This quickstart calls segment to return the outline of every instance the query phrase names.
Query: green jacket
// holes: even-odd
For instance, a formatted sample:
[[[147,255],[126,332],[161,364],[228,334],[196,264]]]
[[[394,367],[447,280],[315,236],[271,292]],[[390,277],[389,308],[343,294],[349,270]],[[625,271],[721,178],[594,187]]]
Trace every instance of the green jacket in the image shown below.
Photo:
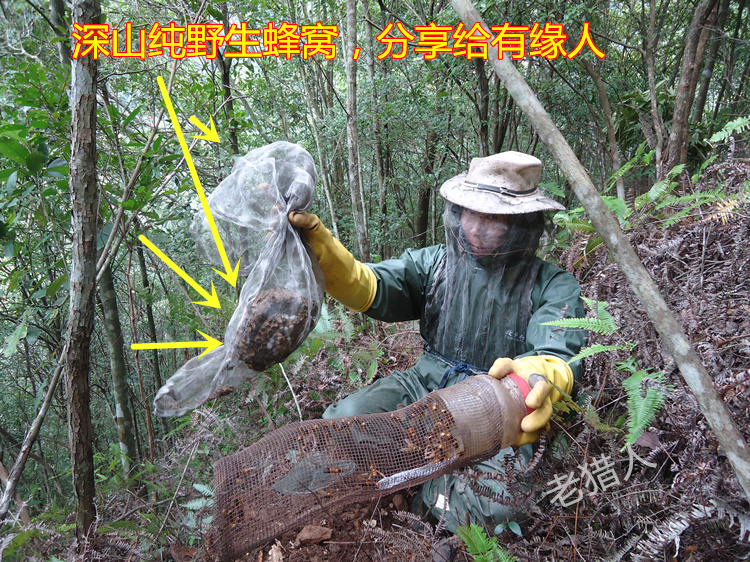
[[[477,345],[489,346],[491,350],[496,351],[496,357],[503,357],[509,338],[515,340],[515,348],[524,347],[524,339],[526,352],[516,354],[517,357],[533,355],[554,355],[567,361],[575,355],[585,343],[587,338],[586,331],[544,326],[540,323],[562,318],[583,317],[584,311],[580,296],[581,289],[573,274],[540,260],[541,264],[531,293],[532,305],[532,315],[524,334],[515,333],[509,330],[504,334],[490,333],[486,341],[479,341]],[[421,335],[430,344],[430,335],[425,328],[425,308],[435,272],[446,253],[445,246],[439,245],[417,250],[409,249],[399,257],[370,265],[378,280],[378,288],[373,304],[365,313],[372,318],[389,322],[419,320]],[[478,287],[488,286],[482,271],[478,269],[476,273],[476,282]],[[580,379],[580,366],[577,362],[571,365],[576,379]],[[493,305],[497,310],[490,313],[502,314],[503,303],[495,301]],[[486,371],[491,364],[475,365]]]

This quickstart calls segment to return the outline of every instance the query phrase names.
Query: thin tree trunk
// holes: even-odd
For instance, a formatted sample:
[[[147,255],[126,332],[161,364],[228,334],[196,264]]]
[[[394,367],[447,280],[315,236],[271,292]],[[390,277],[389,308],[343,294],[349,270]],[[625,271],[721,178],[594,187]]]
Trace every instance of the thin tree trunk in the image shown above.
[[[67,343],[63,348],[55,370],[51,378],[40,409],[25,436],[17,457],[8,477],[0,503],[0,523],[6,516],[10,507],[11,501],[15,495],[15,491],[28,459],[32,455],[31,450],[36,440],[52,401],[64,367],[67,353]]]
[[[324,192],[328,206],[331,218],[331,225],[335,238],[339,237],[334,205],[332,199],[328,176],[328,168],[326,164],[320,141],[317,121],[321,119],[320,111],[310,89],[308,75],[303,63],[301,63],[300,69],[303,80],[303,84],[308,107],[311,109],[310,116],[311,128],[316,146],[320,170],[320,175],[324,188]]]
[[[713,135],[715,128],[716,122],[726,88],[728,84],[731,86],[734,68],[736,61],[736,46],[740,35],[740,31],[743,30],[743,15],[747,0],[740,0],[737,12],[737,19],[734,32],[732,38],[728,61],[725,65],[725,75],[718,95],[716,101],[711,124],[709,131],[709,136]]]
[[[136,370],[142,402],[145,406],[145,412],[149,443],[149,459],[152,463],[155,458],[155,432],[150,407],[150,401],[147,396],[143,380],[142,370],[140,364],[140,352],[136,349],[135,356]],[[125,276],[128,293],[128,299],[132,334],[134,343],[138,343],[138,336],[136,326],[136,316],[134,306],[133,292],[130,275],[132,263],[132,251],[129,255],[127,271]]]
[[[70,287],[70,306],[67,331],[66,388],[71,465],[75,498],[77,503],[76,528],[77,536],[81,539],[88,534],[96,516],[93,456],[93,441],[94,437],[90,408],[90,341],[94,317],[97,246],[96,241],[98,210],[96,147],[96,99],[98,62],[91,56],[73,60],[70,99],[72,118],[70,180],[72,241],[71,246]],[[101,24],[101,8],[98,0],[73,0],[73,21],[81,25]]]
[[[698,123],[702,120],[710,83],[712,78],[718,50],[722,42],[721,39],[722,33],[727,17],[729,10],[729,0],[721,0],[716,28],[714,29],[711,40],[705,59],[705,66],[700,75],[700,82],[698,92],[694,104],[691,122]]]
[[[655,76],[654,58],[655,38],[655,25],[656,9],[655,0],[650,0],[649,23],[647,35],[647,45],[645,55],[649,87],[651,119],[654,133],[656,138],[655,147],[655,166],[657,178],[661,178],[663,174],[664,146],[664,141],[666,137],[666,131],[662,120],[658,110]]]
[[[127,381],[127,372],[123,350],[123,336],[117,303],[116,293],[112,273],[110,267],[106,266],[101,275],[99,290],[104,321],[104,327],[108,348],[115,406],[116,423],[124,477],[128,482],[133,463],[136,458],[136,450],[133,435],[132,413],[129,404],[129,389]]]
[[[605,119],[607,136],[609,145],[609,154],[612,166],[612,172],[615,173],[620,169],[621,165],[620,155],[616,139],[612,115],[605,86],[600,76],[589,62],[583,59],[582,62],[587,72],[593,80],[597,90]],[[618,198],[625,200],[625,188],[623,179],[621,176],[616,179],[616,193]]]
[[[701,66],[708,34],[705,29],[706,39],[702,40],[705,25],[711,15],[717,0],[704,0],[696,9],[687,36],[678,85],[677,84],[675,104],[672,120],[672,128],[667,146],[663,167],[661,171],[663,177],[672,167],[686,162],[687,156],[690,111],[694,97],[698,74]]]
[[[234,116],[233,96],[231,90],[231,70],[232,60],[226,58],[219,54],[216,60],[220,70],[224,103],[224,110],[228,125],[228,137],[232,154],[240,154],[237,133],[237,123]],[[225,35],[229,30],[230,26],[228,12],[227,4],[225,1],[221,6]]]
[[[426,247],[427,233],[429,223],[429,210],[431,194],[433,187],[433,179],[432,174],[435,160],[436,150],[437,132],[430,129],[425,140],[425,152],[421,172],[421,184],[419,188],[418,195],[417,217],[415,224],[415,234],[417,247]]]
[[[24,526],[28,526],[32,523],[29,514],[28,509],[21,499],[19,494],[16,491],[14,498],[16,506],[19,510],[19,515]],[[3,464],[0,461],[0,482],[4,487],[7,485],[9,474]]]
[[[616,219],[609,210],[565,139],[542,106],[534,93],[508,58],[500,60],[496,48],[488,44],[490,57],[496,71],[570,182],[579,200],[587,211],[594,225],[635,293],[643,304],[648,315],[698,402],[710,426],[724,450],[747,497],[750,498],[750,451],[725,404],[714,387],[712,379],[675,317],[660,294],[658,288],[620,228]],[[452,0],[452,5],[467,27],[479,22],[488,30],[481,17],[469,0]]]
[[[503,97],[502,106],[500,103],[500,92],[502,87],[502,83],[498,77],[493,75],[494,92],[491,118],[492,128],[492,147],[491,154],[499,153],[502,146],[502,135],[504,135],[504,130],[501,131],[501,126],[504,122],[504,117],[506,106],[510,97],[507,92],[503,91]]]
[[[480,157],[485,157],[489,155],[489,81],[485,71],[485,61],[481,58],[474,58],[474,67],[477,78],[476,106],[478,115],[478,152]]]
[[[51,23],[60,31],[55,32],[59,35],[57,42],[58,52],[60,59],[61,65],[64,69],[70,66],[71,56],[70,44],[68,39],[67,28],[65,13],[65,4],[64,0],[50,0],[49,10]]]
[[[375,159],[378,183],[378,234],[379,238],[378,251],[380,258],[384,260],[385,246],[386,219],[385,200],[385,172],[383,159],[382,140],[380,129],[379,104],[375,82],[375,77],[372,26],[369,18],[369,2],[365,2],[364,12],[368,16],[365,21],[367,56],[367,72],[370,83],[370,93],[372,109],[372,129],[375,148]]]
[[[356,18],[356,0],[346,0],[346,42],[347,46],[346,53],[347,112],[348,180],[352,204],[352,209],[359,249],[359,256],[361,261],[369,261],[369,245],[363,201],[360,190],[360,165],[358,156],[359,148],[358,130],[356,121],[357,117],[357,82],[356,78],[357,62],[353,59],[357,41]]]
[[[150,286],[144,255],[141,244],[137,244],[136,249],[143,287],[146,292],[145,306],[147,318],[147,323],[149,338],[149,342],[158,342],[153,312],[153,295]],[[161,378],[158,349],[154,349],[151,354],[153,366],[154,376],[157,389],[164,385]]]

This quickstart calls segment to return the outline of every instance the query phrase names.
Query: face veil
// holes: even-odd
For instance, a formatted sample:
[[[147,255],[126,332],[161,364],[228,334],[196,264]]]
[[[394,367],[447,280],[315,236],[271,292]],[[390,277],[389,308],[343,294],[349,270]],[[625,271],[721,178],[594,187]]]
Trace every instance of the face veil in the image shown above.
[[[544,226],[542,213],[518,214],[497,248],[481,255],[473,253],[460,219],[465,209],[448,201],[444,215],[446,254],[435,273],[432,286],[427,296],[423,336],[433,348],[444,355],[483,369],[488,369],[497,357],[514,357],[527,351],[525,337],[532,310],[531,294],[541,262],[535,255]]]

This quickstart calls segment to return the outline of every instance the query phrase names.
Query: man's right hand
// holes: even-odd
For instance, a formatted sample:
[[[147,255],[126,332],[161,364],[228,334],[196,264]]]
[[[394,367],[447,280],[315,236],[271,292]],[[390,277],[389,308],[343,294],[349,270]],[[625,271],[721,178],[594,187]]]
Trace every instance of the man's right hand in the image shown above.
[[[313,250],[318,260],[325,277],[325,290],[334,298],[349,308],[357,312],[363,312],[370,308],[375,297],[377,289],[377,279],[373,271],[366,265],[356,260],[352,254],[341,244],[323,224],[317,215],[310,213],[300,213],[292,211],[288,216],[291,225],[300,229],[306,240]]]

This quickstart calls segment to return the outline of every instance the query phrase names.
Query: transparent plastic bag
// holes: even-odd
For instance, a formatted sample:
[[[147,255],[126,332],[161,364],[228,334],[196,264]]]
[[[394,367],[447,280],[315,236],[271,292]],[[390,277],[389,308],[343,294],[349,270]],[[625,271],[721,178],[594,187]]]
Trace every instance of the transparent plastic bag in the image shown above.
[[[209,198],[209,204],[230,262],[234,266],[240,260],[240,276],[247,276],[240,295],[239,303],[225,331],[223,345],[207,354],[189,360],[159,390],[154,401],[156,414],[160,416],[181,415],[211,398],[225,394],[274,364],[282,361],[302,343],[318,321],[323,299],[324,279],[314,255],[286,218],[290,211],[308,211],[312,203],[318,178],[312,157],[300,146],[285,142],[277,142],[250,152],[236,162],[230,175],[222,181]],[[205,215],[198,211],[190,228],[200,251],[223,272],[223,266]]]

